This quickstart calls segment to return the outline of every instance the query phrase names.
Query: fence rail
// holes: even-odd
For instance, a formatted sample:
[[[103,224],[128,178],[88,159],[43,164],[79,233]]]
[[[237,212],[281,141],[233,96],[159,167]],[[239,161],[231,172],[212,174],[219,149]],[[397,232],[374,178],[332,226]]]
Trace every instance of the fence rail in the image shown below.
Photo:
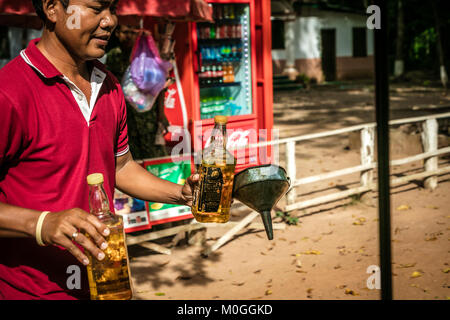
[[[360,194],[377,189],[377,185],[373,180],[373,173],[378,164],[374,161],[375,139],[374,140],[376,123],[368,123],[350,127],[324,132],[293,137],[267,142],[263,145],[276,144],[286,144],[285,154],[287,175],[291,178],[292,184],[287,194],[287,204],[284,209],[287,212],[310,207],[346,198],[356,194]],[[297,179],[295,152],[296,142],[338,135],[357,131],[361,131],[361,161],[360,165],[312,176]],[[400,159],[390,161],[390,166],[398,166],[424,159],[424,172],[413,174],[407,176],[391,179],[390,184],[392,186],[408,182],[413,180],[424,179],[425,188],[432,189],[437,188],[437,176],[443,174],[450,173],[450,166],[438,168],[437,156],[450,153],[450,147],[438,149],[438,119],[449,118],[450,113],[439,114],[388,121],[390,126],[418,122],[422,122],[423,131],[421,136],[424,149],[423,153]],[[360,186],[347,190],[333,193],[298,202],[296,188],[302,185],[360,172]],[[259,146],[264,144],[255,144],[254,146]]]

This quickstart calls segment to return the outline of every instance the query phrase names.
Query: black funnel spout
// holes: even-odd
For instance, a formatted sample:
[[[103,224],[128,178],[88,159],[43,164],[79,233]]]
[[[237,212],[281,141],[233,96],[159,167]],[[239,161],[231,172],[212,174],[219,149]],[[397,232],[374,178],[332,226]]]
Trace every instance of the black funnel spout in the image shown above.
[[[276,204],[285,194],[289,188],[290,184],[290,180],[283,168],[275,165],[264,165],[247,168],[235,175],[233,186],[233,197],[261,214],[261,217],[269,240],[273,240],[273,232],[271,216],[271,210]]]
[[[260,212],[261,216],[266,232],[268,239],[271,240],[273,239],[273,230],[272,225],[271,212],[269,211],[262,211],[264,212]]]

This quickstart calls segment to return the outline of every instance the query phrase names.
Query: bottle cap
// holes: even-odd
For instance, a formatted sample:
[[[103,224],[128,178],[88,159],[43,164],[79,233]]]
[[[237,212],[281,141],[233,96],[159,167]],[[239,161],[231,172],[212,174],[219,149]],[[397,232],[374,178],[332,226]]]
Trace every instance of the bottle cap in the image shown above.
[[[214,119],[215,123],[222,124],[227,124],[228,117],[226,116],[218,115],[214,117]]]
[[[99,184],[104,182],[103,174],[99,173],[94,173],[87,176],[87,183],[90,185],[94,185]]]

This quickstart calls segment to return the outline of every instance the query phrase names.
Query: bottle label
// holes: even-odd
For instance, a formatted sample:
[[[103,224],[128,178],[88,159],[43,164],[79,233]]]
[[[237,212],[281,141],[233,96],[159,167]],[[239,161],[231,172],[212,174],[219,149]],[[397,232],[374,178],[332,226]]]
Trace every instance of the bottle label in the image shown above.
[[[223,178],[222,169],[215,167],[202,167],[202,180],[200,183],[200,190],[198,203],[198,207],[199,211],[206,212],[218,212],[220,204],[223,184]]]

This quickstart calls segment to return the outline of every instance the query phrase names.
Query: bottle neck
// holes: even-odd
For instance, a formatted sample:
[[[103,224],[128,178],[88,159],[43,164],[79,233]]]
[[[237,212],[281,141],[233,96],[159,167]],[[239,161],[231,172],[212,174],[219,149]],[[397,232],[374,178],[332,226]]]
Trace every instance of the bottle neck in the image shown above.
[[[211,143],[214,147],[226,149],[227,145],[227,141],[226,124],[223,124],[215,123],[215,125],[212,132],[211,139]]]
[[[111,216],[108,197],[107,196],[102,183],[101,184],[89,185],[89,201],[90,213],[98,217]]]

